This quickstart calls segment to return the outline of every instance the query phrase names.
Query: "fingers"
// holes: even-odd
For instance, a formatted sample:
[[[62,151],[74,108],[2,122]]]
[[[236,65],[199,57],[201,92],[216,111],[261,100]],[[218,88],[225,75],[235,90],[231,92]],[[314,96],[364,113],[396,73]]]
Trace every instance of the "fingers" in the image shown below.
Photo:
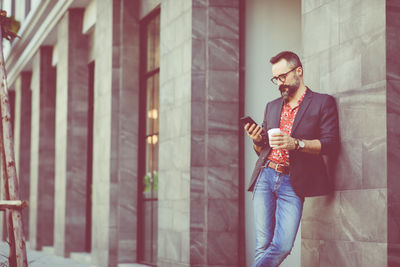
[[[271,147],[275,149],[277,148],[281,148],[282,144],[283,144],[283,140],[281,138],[277,137],[275,137],[271,136],[269,139],[269,143]]]
[[[269,137],[269,139],[271,144],[277,145],[283,143],[285,139],[285,136],[281,134],[274,134]]]
[[[258,125],[254,124],[252,124],[249,129],[249,133],[250,131],[252,133],[257,126],[258,128]]]
[[[251,135],[252,139],[257,138],[259,135],[260,137],[261,131],[262,133],[262,129],[261,127],[257,125],[253,131],[252,130],[250,137]]]
[[[258,129],[259,127],[258,125],[254,124],[251,125],[251,127],[249,123],[247,123],[244,128],[249,136],[253,134],[253,131]]]
[[[263,131],[261,127],[257,127],[259,128],[256,134],[257,135],[261,135],[262,131]]]
[[[285,149],[292,150],[296,148],[293,138],[286,134],[277,134],[275,135],[271,135],[270,139],[269,137],[270,146],[275,149]]]
[[[250,125],[250,123],[246,123],[244,127],[244,128],[246,131],[247,132],[251,132],[254,127],[253,127],[255,124]]]
[[[287,142],[286,141],[286,137],[287,135],[283,133],[278,133],[276,134],[271,134],[271,136],[269,138],[269,142],[271,147],[275,149],[284,148]]]
[[[248,122],[244,127],[248,136],[255,141],[257,141],[257,142],[262,140],[262,136],[261,135],[262,131],[262,127],[258,126],[260,125],[254,124],[250,125]]]

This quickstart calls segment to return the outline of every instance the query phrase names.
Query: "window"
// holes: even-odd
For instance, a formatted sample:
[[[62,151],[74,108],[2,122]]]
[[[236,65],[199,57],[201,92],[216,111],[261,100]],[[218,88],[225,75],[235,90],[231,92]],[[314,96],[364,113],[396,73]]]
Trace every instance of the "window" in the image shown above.
[[[158,206],[158,151],[159,129],[159,86],[160,32],[160,14],[158,9],[143,20],[141,24],[141,73],[140,110],[139,159],[139,204],[138,249],[138,258],[140,262],[152,265],[156,265],[157,259]]]

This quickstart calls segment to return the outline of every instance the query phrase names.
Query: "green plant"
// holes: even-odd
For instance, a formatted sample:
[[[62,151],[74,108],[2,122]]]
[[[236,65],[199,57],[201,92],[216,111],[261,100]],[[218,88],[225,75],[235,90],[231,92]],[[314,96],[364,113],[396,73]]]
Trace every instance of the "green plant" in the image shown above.
[[[144,188],[144,192],[158,191],[158,172],[156,171],[152,171],[154,172],[149,172],[144,176],[143,180]]]

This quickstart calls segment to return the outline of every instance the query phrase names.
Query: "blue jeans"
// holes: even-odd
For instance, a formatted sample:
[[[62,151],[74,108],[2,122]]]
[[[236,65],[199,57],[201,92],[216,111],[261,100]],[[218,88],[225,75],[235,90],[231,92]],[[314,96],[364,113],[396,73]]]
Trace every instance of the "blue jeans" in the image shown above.
[[[294,191],[290,183],[290,179],[289,175],[280,173],[270,168],[263,168],[260,173],[255,186],[253,204],[254,211],[256,244],[255,249],[255,261],[252,267],[275,267],[280,265],[290,252],[293,246],[298,229],[302,213],[304,198],[299,197]]]

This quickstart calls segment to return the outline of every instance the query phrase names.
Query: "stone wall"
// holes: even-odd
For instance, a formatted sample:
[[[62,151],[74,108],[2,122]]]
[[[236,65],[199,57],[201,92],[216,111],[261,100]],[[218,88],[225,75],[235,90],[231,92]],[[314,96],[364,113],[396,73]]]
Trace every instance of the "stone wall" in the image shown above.
[[[139,82],[138,77],[138,12],[137,1],[121,0],[110,1],[102,0],[96,2],[96,29],[94,42],[95,64],[94,120],[93,153],[93,167],[92,254],[93,262],[99,266],[117,266],[118,262],[131,262],[135,261],[137,221],[136,215],[137,199],[137,171],[138,105]]]
[[[160,106],[159,133],[159,158],[158,225],[158,266],[177,266],[189,266],[190,236],[190,154],[191,95],[191,42],[192,36],[191,23],[191,1],[179,0],[168,0],[161,3],[160,27],[161,34],[160,39]]]
[[[119,89],[119,83],[113,81],[117,79],[119,72],[119,48],[118,46],[119,40],[114,38],[114,34],[116,27],[115,22],[118,21],[119,16],[115,17],[119,8],[119,1],[109,1],[104,0],[96,2],[96,23],[94,47],[95,51],[94,113],[93,146],[93,203],[92,212],[93,216],[92,231],[92,251],[93,263],[102,266],[116,266],[117,259],[118,239],[118,178],[112,166],[112,162],[115,162],[116,150],[116,146],[115,135],[118,130],[112,122],[114,118],[113,107],[118,106],[118,100],[117,93]],[[116,102],[117,105],[112,105]]]
[[[192,72],[191,157],[191,172],[190,241],[191,245],[190,258],[191,266],[240,266],[239,235],[239,150],[238,140],[240,135],[238,122],[239,114],[239,1],[201,1],[195,0],[193,4],[192,13]]]
[[[56,107],[56,140],[55,179],[55,213],[54,246],[57,255],[67,256],[72,252],[85,252],[86,225],[87,175],[88,105],[88,38],[82,34],[83,9],[70,9],[64,16],[58,25],[57,52],[57,84]]]
[[[119,95],[120,99],[119,108],[119,129],[118,144],[119,150],[118,155],[118,174],[120,187],[119,198],[119,225],[118,262],[135,262],[137,254],[137,206],[138,182],[137,178],[139,121],[138,117],[139,111],[139,30],[138,7],[138,1],[123,0],[121,10],[121,55],[120,59],[121,69],[121,74],[120,79],[121,87]]]
[[[312,267],[317,266],[387,266],[388,218],[388,211],[387,140],[386,105],[386,82],[385,1],[368,0],[368,1],[347,0],[319,1],[304,0],[302,4],[303,46],[303,54],[306,84],[316,91],[333,95],[336,99],[339,111],[341,143],[335,178],[335,191],[332,196],[311,198],[306,199],[302,223],[302,266]]]
[[[159,221],[158,266],[232,266],[239,265],[239,255],[245,251],[239,251],[239,198],[238,194],[239,166],[238,126],[239,106],[239,1],[212,1],[195,0],[191,1],[163,1],[161,8],[161,48],[160,71],[160,114]]]
[[[53,246],[54,208],[54,169],[55,147],[55,103],[56,81],[56,70],[52,65],[52,59],[53,47],[47,46],[42,46],[33,58],[33,68],[31,84],[32,92],[31,142],[30,183],[30,217],[29,224],[30,244],[32,249],[40,249],[44,246]]]

